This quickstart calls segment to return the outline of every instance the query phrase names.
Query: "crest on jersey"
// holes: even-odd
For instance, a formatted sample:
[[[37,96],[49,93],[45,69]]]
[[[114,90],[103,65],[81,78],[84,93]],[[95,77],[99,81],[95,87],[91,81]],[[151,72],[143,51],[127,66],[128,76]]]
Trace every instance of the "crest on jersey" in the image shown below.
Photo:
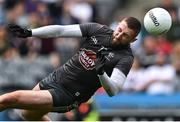
[[[109,61],[114,57],[114,53],[110,52],[109,53],[107,56],[104,57]]]
[[[81,49],[79,56],[79,60],[82,66],[87,70],[91,70],[95,68],[96,53],[94,51],[85,49]]]

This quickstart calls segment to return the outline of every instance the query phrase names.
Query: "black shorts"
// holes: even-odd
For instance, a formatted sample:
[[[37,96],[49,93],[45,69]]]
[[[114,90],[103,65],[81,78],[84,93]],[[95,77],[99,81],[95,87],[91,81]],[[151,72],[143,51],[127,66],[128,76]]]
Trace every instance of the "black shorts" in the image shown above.
[[[73,98],[69,92],[58,83],[56,81],[57,79],[57,75],[61,75],[59,76],[58,77],[62,77],[61,74],[57,74],[57,72],[61,72],[61,68],[58,69],[45,78],[39,82],[39,86],[41,90],[48,90],[52,96],[53,100],[53,109],[52,113],[53,112],[63,113],[71,110],[78,107],[79,105],[79,103],[73,99]],[[62,80],[63,80],[63,78],[59,78]]]

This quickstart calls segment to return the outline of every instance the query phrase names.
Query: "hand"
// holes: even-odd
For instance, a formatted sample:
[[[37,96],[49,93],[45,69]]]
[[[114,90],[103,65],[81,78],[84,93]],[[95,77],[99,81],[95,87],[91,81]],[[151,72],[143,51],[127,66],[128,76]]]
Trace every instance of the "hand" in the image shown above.
[[[27,29],[25,29],[21,27],[18,25],[13,24],[9,24],[8,27],[8,28],[15,36],[24,38],[29,37],[33,36],[32,35],[32,31]]]
[[[98,51],[96,54],[95,68],[97,73],[97,74],[102,75],[103,75],[104,71],[105,60],[106,60],[104,56],[104,55],[101,54],[101,51]]]

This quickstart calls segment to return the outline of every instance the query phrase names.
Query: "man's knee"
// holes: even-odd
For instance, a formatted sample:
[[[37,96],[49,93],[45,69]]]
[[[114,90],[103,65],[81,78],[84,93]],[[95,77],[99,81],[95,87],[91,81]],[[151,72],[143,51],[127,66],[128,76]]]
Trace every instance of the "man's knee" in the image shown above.
[[[44,112],[39,112],[41,111],[37,112],[39,111],[34,112],[36,111],[25,110],[21,110],[21,117],[25,120],[33,121],[37,120],[35,121],[39,120],[43,121],[44,120],[49,121],[50,119],[46,116],[44,116],[48,113]]]
[[[26,110],[21,110],[21,115],[24,120],[28,120],[32,119],[32,118],[28,111]]]

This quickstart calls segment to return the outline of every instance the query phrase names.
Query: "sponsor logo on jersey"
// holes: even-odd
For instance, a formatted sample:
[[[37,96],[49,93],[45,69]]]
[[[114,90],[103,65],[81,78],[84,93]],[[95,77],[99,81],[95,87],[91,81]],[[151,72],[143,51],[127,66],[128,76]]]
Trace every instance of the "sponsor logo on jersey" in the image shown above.
[[[95,44],[97,44],[98,41],[95,36],[92,36],[90,37],[94,43]]]
[[[79,56],[79,60],[81,64],[86,70],[90,70],[94,69],[95,65],[96,55],[96,53],[91,50],[81,49]]]

